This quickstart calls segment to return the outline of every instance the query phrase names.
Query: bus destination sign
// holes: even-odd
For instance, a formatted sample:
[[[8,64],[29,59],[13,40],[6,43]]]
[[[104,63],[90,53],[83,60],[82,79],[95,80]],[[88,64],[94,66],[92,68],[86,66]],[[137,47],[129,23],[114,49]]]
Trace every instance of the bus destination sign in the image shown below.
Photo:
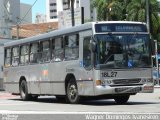
[[[147,29],[145,25],[141,24],[132,24],[126,23],[128,24],[125,23],[121,24],[123,23],[119,24],[121,23],[118,24],[114,23],[112,24],[96,24],[95,26],[95,30],[97,33],[104,32],[147,32]]]

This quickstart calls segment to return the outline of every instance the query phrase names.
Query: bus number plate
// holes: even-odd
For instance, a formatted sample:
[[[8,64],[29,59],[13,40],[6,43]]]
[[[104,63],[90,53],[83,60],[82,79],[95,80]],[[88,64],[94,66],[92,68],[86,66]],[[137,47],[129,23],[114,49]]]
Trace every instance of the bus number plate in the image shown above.
[[[111,71],[113,72],[103,72],[101,73],[102,77],[116,77],[117,76],[117,72]]]

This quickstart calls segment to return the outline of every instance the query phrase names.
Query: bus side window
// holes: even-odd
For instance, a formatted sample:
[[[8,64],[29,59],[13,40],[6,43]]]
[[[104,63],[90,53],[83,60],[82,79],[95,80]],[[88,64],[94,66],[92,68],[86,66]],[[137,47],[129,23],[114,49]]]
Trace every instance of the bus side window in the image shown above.
[[[42,50],[41,59],[42,62],[46,62],[50,60],[50,52],[49,41],[43,41],[41,44],[42,49],[40,50]]]
[[[13,47],[12,50],[12,66],[17,66],[19,63],[19,46],[17,47]]]
[[[74,35],[71,35],[66,37],[65,40],[65,60],[75,60],[79,58],[79,38],[78,34]]]
[[[8,67],[11,65],[11,50],[12,49],[8,48],[6,49],[5,50],[5,65],[3,66]]]
[[[20,54],[21,52],[20,57],[20,64],[28,64],[29,62],[29,46],[27,45],[23,45],[22,47],[21,45]]]
[[[30,45],[30,63],[38,63],[38,43],[34,43]]]
[[[52,52],[52,57],[53,61],[57,62],[62,61],[63,61],[64,57],[64,53],[63,44],[63,39],[61,36],[60,38],[56,38],[55,41],[54,47],[55,45],[55,47]],[[52,46],[53,46],[53,45],[52,44]]]

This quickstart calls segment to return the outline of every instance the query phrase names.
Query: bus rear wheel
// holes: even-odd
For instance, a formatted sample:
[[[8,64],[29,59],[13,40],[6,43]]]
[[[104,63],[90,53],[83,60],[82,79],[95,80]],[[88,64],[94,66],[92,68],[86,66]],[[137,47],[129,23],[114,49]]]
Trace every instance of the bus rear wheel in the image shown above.
[[[21,99],[26,101],[29,100],[30,96],[28,93],[28,91],[27,82],[24,80],[22,80],[19,87],[20,93],[20,95]]]
[[[77,81],[73,78],[71,78],[68,83],[67,85],[66,92],[66,101],[69,103],[73,104],[77,104],[79,102],[80,96],[78,94],[78,90],[76,82]]]
[[[123,104],[127,103],[127,102],[129,99],[130,95],[124,95],[122,96],[115,96],[114,99],[117,104]]]

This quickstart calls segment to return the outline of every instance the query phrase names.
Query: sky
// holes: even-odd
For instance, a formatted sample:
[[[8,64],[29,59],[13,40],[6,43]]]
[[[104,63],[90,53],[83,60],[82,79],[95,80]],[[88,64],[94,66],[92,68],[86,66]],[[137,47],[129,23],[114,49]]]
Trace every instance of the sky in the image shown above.
[[[24,0],[20,0],[21,3],[25,3],[28,4],[33,5],[34,4],[34,5],[32,8],[32,22],[35,22],[35,17],[37,13],[40,13],[45,14],[46,8],[46,0],[38,0],[37,1],[35,4],[34,3],[35,2],[36,0]]]

